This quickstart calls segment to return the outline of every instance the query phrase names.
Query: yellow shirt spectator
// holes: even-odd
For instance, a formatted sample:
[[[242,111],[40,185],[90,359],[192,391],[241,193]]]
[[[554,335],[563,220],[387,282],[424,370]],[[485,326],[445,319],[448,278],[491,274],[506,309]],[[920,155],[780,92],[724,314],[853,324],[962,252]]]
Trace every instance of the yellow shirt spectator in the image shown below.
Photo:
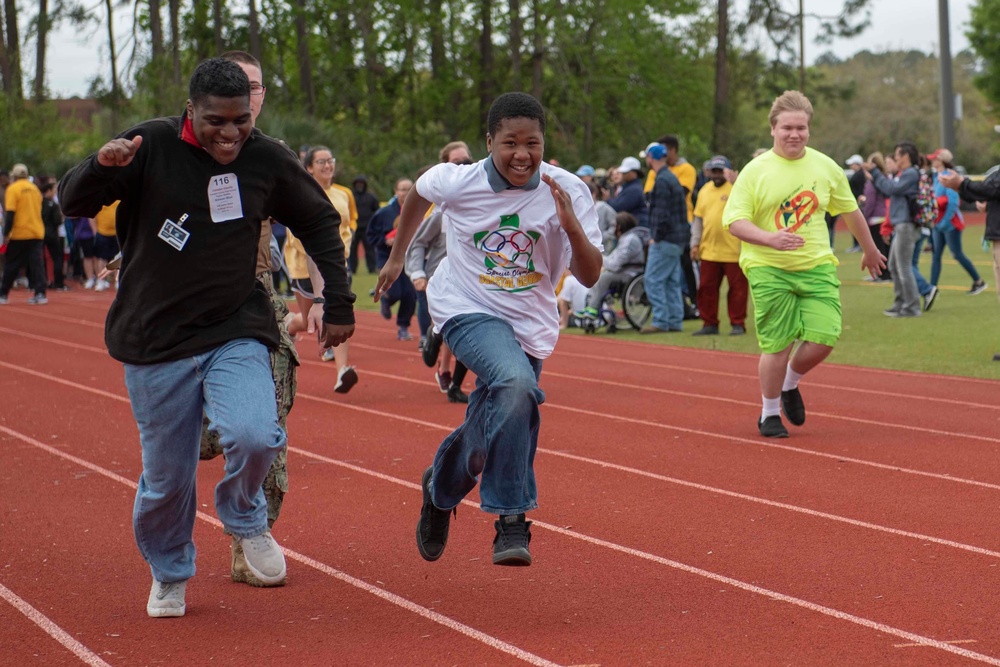
[[[44,226],[41,215],[42,205],[42,196],[39,188],[26,178],[19,178],[8,186],[5,197],[5,211],[14,213],[13,225],[9,235],[10,240],[44,240]]]
[[[118,200],[112,204],[104,207],[95,215],[96,230],[97,234],[104,236],[116,236],[116,214],[118,206],[120,202]]]
[[[805,244],[796,250],[782,251],[765,246],[748,243],[741,244],[740,265],[744,272],[756,266],[769,266],[788,271],[803,271],[828,263],[837,265],[838,261],[833,253],[825,220],[825,212],[835,216],[856,210],[858,206],[841,166],[828,157],[808,147],[802,159],[788,160],[771,151],[762,155],[747,165],[736,180],[723,215],[723,226],[727,229],[736,220],[745,219],[769,233],[786,229],[805,238]]]
[[[357,228],[358,213],[353,192],[350,188],[334,183],[330,186],[341,192],[346,196],[348,204],[348,214],[349,228],[352,232],[356,232]],[[345,214],[341,213],[343,220]],[[344,244],[350,245],[349,241]]]
[[[733,187],[727,180],[721,187],[709,180],[700,190],[697,204],[694,211],[694,217],[702,219],[702,231],[699,246],[699,257],[704,260],[723,263],[734,263],[739,261],[741,246],[741,241],[724,229],[722,223],[724,211]]]

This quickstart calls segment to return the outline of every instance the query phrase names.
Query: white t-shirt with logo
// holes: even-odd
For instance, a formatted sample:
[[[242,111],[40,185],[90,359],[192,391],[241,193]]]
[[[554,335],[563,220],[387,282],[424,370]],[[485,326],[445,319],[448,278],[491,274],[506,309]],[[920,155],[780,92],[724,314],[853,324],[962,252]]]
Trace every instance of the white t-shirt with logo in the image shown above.
[[[534,190],[510,189],[496,193],[490,186],[484,165],[481,161],[472,165],[438,164],[420,177],[415,186],[419,195],[439,206],[448,227],[447,256],[438,267],[427,288],[429,309],[437,330],[453,316],[468,313],[483,313],[504,319],[512,326],[519,344],[532,357],[543,359],[551,354],[560,333],[555,288],[572,255],[568,237],[561,227],[550,188],[542,181]],[[571,197],[573,208],[589,241],[600,251],[602,245],[596,209],[588,187],[576,175],[542,162],[540,172],[554,179]]]

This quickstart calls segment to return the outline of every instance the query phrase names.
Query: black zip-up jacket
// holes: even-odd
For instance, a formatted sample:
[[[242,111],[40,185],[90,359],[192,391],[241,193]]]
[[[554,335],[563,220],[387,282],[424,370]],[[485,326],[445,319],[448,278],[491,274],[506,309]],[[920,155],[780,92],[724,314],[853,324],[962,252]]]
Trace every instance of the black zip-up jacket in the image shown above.
[[[988,201],[985,231],[985,239],[992,241],[1000,241],[1000,168],[983,181],[975,182],[967,178],[961,182],[958,192],[963,199],[974,201]]]
[[[339,216],[326,195],[286,146],[255,129],[232,164],[218,164],[205,149],[182,140],[182,116],[149,120],[119,135],[128,139],[142,135],[143,142],[129,166],[104,168],[93,154],[66,174],[59,184],[59,200],[66,215],[93,217],[102,206],[121,199],[117,214],[117,235],[123,254],[119,289],[107,316],[105,338],[111,357],[129,364],[149,364],[182,359],[208,351],[236,338],[254,338],[273,348],[278,345],[278,330],[269,298],[255,278],[256,255],[262,219],[272,215],[293,230],[324,277],[325,321],[334,324],[353,324],[353,295],[348,288],[343,244],[338,234]],[[243,217],[220,223],[212,222],[208,192],[210,180],[226,175],[236,175]],[[180,252],[159,237],[166,219],[178,223],[187,214],[182,226],[190,235]]]

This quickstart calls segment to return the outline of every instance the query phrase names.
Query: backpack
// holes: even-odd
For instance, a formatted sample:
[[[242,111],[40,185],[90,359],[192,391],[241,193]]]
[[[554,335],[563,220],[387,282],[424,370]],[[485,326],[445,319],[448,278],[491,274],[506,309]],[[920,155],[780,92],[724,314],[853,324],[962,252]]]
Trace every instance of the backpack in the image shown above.
[[[919,177],[917,194],[910,199],[910,207],[911,217],[916,225],[923,227],[932,227],[939,218],[939,205],[934,193],[933,179],[929,173],[921,171]]]

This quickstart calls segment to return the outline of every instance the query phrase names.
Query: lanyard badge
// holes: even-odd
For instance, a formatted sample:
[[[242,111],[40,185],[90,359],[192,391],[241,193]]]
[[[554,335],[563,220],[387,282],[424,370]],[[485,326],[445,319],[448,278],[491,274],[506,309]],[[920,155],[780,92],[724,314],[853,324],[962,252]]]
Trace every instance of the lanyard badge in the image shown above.
[[[190,233],[182,227],[183,224],[189,216],[185,213],[176,223],[167,218],[158,233],[158,237],[176,250],[181,251],[190,237]]]

